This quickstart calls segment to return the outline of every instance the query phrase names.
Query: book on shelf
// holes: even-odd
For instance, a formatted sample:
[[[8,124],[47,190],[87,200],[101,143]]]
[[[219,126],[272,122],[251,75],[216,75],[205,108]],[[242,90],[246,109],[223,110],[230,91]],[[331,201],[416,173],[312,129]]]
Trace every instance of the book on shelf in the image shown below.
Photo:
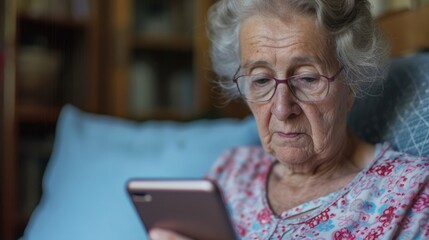
[[[71,0],[70,7],[71,15],[73,19],[78,20],[88,20],[90,16],[90,4],[89,0]]]
[[[135,30],[138,34],[143,35],[166,36],[173,34],[172,16],[171,9],[168,1],[161,0],[161,1],[150,0],[148,1],[134,1],[135,7],[134,5],[135,13],[134,24]]]
[[[193,83],[193,75],[191,71],[181,70],[182,71],[173,72],[170,77],[169,84],[170,106],[174,109],[176,109],[181,112],[187,114],[191,113],[193,109],[194,98]]]
[[[131,70],[129,88],[129,95],[128,93],[129,101],[129,110],[133,116],[142,116],[151,113],[155,105],[156,83],[156,79],[155,72],[149,61],[143,60],[136,60],[132,63]]]
[[[178,35],[191,36],[193,33],[193,1],[187,0],[176,1],[162,0],[147,0],[143,1],[135,0],[134,3],[134,17],[134,27],[136,32],[141,35],[160,36],[167,37],[165,36]]]
[[[54,89],[55,83],[59,76],[63,58],[60,52],[49,47],[38,45],[23,45],[18,47],[17,52],[17,63],[16,67],[17,75],[17,89],[20,97],[23,101],[35,103],[48,103],[53,101],[55,92]]]

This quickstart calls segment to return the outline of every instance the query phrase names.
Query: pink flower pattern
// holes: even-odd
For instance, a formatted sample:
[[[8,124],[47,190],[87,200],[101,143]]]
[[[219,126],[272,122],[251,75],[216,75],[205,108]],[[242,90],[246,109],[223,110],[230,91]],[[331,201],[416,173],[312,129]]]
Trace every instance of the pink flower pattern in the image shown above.
[[[423,212],[429,205],[429,194],[422,194],[417,198],[416,203],[413,207],[413,210],[417,212]]]
[[[258,220],[260,225],[269,224],[273,221],[271,221],[271,216],[272,216],[269,210],[270,209],[265,208],[263,209],[259,212],[257,216],[257,220]]]
[[[275,160],[271,155],[265,153],[261,147],[257,146],[235,148],[223,154],[206,177],[217,182],[222,191],[236,229],[237,235],[242,239],[316,239],[320,240],[335,239],[371,240],[380,239],[429,239],[429,157],[416,157],[394,151],[386,144],[376,144],[376,152],[373,162],[359,173],[349,184],[342,189],[300,205],[277,215],[273,213],[267,200],[266,186],[268,173]]]
[[[338,240],[352,240],[356,239],[355,235],[352,233],[347,228],[343,228],[333,233],[333,239]]]

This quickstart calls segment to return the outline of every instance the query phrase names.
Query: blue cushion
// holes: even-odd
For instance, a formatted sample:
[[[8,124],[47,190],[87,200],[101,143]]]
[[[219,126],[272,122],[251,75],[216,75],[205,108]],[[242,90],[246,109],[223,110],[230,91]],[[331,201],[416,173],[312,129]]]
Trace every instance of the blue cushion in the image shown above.
[[[414,55],[393,59],[389,73],[384,85],[384,91],[383,95],[376,97],[369,97],[358,99],[349,117],[349,126],[359,135],[370,142],[374,143],[382,141],[389,141],[395,149],[415,155],[429,155],[429,53],[420,53]]]
[[[133,208],[125,190],[127,180],[138,177],[201,178],[221,152],[231,147],[241,145],[260,144],[254,120],[251,116],[243,120],[222,119],[214,120],[200,120],[187,123],[150,121],[139,123],[85,113],[71,106],[66,106],[62,111],[58,124],[54,149],[43,179],[43,194],[41,202],[33,214],[24,235],[24,239],[50,240],[65,239],[81,240],[90,239],[131,239],[146,240],[145,232]]]

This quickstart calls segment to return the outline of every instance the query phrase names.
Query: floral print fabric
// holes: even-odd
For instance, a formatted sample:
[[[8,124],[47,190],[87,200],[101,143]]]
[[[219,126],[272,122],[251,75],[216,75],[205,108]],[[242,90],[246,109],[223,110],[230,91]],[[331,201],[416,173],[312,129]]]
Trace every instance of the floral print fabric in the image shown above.
[[[278,215],[274,214],[269,206],[266,193],[267,177],[275,160],[272,156],[264,152],[261,147],[244,147],[232,149],[221,156],[207,176],[218,183],[222,191],[238,235],[243,239],[366,239],[429,239],[429,187],[428,183],[429,169],[429,157],[416,157],[393,151],[387,143],[376,145],[376,151],[374,159],[371,164],[364,169],[344,188],[332,193],[297,206]]]

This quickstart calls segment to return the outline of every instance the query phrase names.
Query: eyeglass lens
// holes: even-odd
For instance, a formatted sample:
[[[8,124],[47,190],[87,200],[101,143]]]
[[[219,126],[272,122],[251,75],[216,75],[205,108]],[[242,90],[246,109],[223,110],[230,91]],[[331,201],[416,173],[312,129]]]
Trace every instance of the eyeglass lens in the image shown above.
[[[300,74],[302,75],[293,76],[285,80],[279,80],[261,75],[257,75],[241,76],[236,79],[239,90],[243,97],[248,100],[261,102],[264,101],[269,101],[274,95],[278,84],[282,83],[286,83],[294,96],[301,101],[322,101],[326,96],[329,89],[329,79],[318,74]]]

